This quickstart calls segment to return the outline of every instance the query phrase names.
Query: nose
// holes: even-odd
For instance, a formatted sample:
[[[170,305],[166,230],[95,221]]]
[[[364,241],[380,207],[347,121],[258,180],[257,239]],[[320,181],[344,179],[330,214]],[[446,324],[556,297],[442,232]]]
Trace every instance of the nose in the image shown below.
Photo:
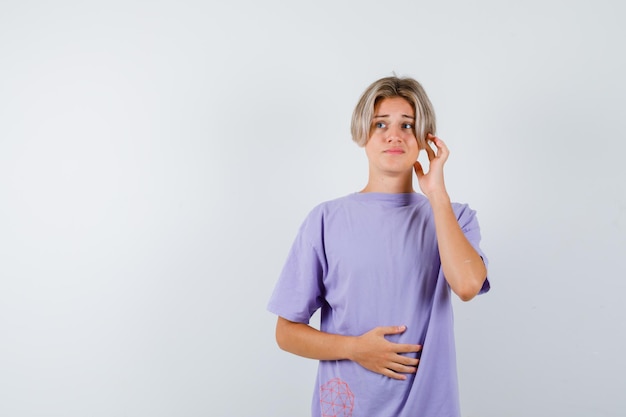
[[[401,131],[402,130],[397,127],[393,126],[388,129],[386,138],[388,143],[389,142],[398,141],[401,139]]]

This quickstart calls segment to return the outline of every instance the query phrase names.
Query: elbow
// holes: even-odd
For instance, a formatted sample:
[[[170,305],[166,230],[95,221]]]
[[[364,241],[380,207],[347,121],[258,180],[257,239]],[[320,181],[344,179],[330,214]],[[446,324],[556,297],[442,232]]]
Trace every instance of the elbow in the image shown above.
[[[288,346],[286,338],[281,334],[277,332],[276,335],[276,341],[277,345],[280,349],[284,351],[288,351]]]
[[[284,331],[283,333],[277,324],[275,335],[275,339],[278,346],[281,350],[286,350],[285,347],[286,339],[285,341]]]
[[[459,288],[454,291],[457,295],[463,302],[467,302],[471,300],[478,295],[485,281],[486,277],[482,278],[483,279],[478,279],[469,285],[469,283]]]
[[[468,279],[462,281],[462,285],[458,286],[454,291],[462,301],[467,302],[472,300],[481,290],[487,277],[487,270],[483,264],[481,270],[468,271],[466,275]]]
[[[478,293],[478,291],[474,292],[466,291],[458,291],[457,294],[461,301],[466,302],[468,302],[472,300]]]

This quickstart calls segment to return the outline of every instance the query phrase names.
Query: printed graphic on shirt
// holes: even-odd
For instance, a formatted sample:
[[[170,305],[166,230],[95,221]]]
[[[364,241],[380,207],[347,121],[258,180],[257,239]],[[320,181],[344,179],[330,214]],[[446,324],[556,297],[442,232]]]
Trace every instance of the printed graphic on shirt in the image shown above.
[[[320,387],[320,395],[321,411],[322,417],[352,417],[354,405],[354,395],[349,388],[348,384],[343,381],[339,378],[334,378],[329,381]]]

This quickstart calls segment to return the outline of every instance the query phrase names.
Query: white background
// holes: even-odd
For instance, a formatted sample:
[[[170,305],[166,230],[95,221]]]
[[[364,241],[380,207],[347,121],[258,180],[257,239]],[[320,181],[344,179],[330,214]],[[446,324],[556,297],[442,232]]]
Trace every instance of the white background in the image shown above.
[[[360,94],[373,80],[396,73],[415,77],[424,85],[437,111],[440,135],[452,149],[445,177],[453,200],[470,203],[480,216],[484,248],[490,259],[491,293],[466,304],[454,302],[463,416],[623,416],[626,411],[625,307],[626,207],[623,156],[626,150],[625,9],[621,1],[344,1],[292,2],[110,1],[0,1],[0,416],[308,416],[316,363],[278,350],[273,337],[275,317],[264,309],[301,220],[316,203],[359,190],[366,183],[366,158],[349,137],[349,118]]]

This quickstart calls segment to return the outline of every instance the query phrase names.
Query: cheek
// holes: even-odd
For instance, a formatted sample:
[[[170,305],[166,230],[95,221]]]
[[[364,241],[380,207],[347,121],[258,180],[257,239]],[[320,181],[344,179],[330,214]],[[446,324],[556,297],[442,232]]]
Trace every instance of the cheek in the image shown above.
[[[370,138],[364,147],[365,152],[367,157],[369,158],[374,152],[372,144],[372,139]]]
[[[420,151],[420,148],[418,143],[416,139],[414,137],[411,142],[410,149],[410,153],[415,156],[415,160],[416,159]]]

